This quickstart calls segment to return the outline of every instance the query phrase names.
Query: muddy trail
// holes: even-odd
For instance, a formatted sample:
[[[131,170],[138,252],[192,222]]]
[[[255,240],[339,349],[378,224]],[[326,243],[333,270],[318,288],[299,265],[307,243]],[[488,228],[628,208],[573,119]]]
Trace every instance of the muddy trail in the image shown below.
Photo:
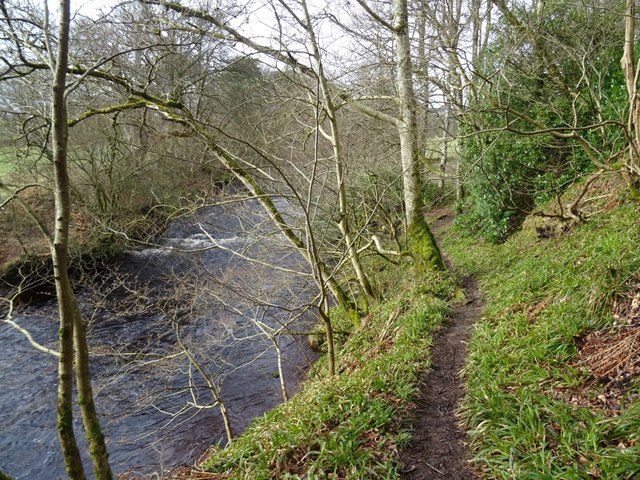
[[[453,306],[452,314],[448,321],[435,336],[432,349],[432,368],[423,375],[419,397],[409,422],[413,435],[413,439],[409,446],[400,454],[404,467],[401,478],[408,480],[466,480],[478,478],[468,463],[470,457],[466,444],[466,435],[460,427],[456,412],[464,392],[464,385],[460,373],[466,363],[467,347],[473,325],[480,317],[483,306],[477,283],[473,277],[463,276],[462,283],[465,293],[465,300]],[[442,213],[432,227],[435,235],[454,218],[451,212]],[[447,265],[451,267],[450,262],[445,258]]]

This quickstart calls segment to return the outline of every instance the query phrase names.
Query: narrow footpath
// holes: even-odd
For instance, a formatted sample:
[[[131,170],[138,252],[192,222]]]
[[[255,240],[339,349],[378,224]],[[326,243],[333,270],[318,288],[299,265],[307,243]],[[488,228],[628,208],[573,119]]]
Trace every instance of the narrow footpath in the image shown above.
[[[467,348],[473,325],[480,317],[483,307],[477,283],[473,277],[465,276],[462,280],[465,293],[465,301],[453,306],[452,316],[435,336],[432,351],[432,367],[421,379],[421,391],[412,417],[409,421],[413,431],[413,439],[409,446],[401,453],[401,459],[404,465],[401,478],[408,480],[469,480],[478,478],[469,465],[469,452],[465,445],[466,437],[459,424],[456,414],[461,399],[464,394],[464,387],[460,374],[466,362]],[[449,212],[440,217],[432,226],[437,238],[438,231],[451,222],[453,215]],[[449,261],[445,257],[446,264],[450,267]]]

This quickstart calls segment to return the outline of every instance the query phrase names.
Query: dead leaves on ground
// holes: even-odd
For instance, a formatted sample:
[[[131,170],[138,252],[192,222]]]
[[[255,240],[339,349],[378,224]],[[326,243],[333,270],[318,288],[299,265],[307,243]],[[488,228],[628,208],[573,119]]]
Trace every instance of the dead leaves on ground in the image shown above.
[[[593,332],[575,338],[579,353],[571,366],[587,370],[589,377],[588,383],[576,387],[556,389],[555,393],[573,405],[585,407],[608,416],[618,415],[629,403],[637,401],[640,396],[637,388],[633,388],[640,376],[640,285],[634,285],[632,289],[614,302],[613,311],[615,322],[613,327],[603,330]]]

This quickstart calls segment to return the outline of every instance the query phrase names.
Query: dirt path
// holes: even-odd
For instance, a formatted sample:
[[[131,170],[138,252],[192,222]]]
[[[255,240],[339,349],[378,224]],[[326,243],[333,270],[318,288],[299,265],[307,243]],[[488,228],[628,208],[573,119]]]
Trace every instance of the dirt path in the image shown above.
[[[471,327],[480,316],[483,306],[476,281],[471,277],[466,276],[462,279],[466,297],[466,302],[455,305],[450,319],[435,336],[432,351],[432,369],[423,376],[420,396],[416,403],[417,407],[410,421],[413,429],[413,439],[410,445],[400,454],[404,467],[401,478],[409,480],[468,480],[477,478],[473,471],[468,465],[469,453],[465,445],[465,434],[459,427],[455,413],[464,392],[459,373],[464,366],[467,353],[467,345],[471,332]],[[445,213],[432,226],[435,234],[451,221],[452,213]]]

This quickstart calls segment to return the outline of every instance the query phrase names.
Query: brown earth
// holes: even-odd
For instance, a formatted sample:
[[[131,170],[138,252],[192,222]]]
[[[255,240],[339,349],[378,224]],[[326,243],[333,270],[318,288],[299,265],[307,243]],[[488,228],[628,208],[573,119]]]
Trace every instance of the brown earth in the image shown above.
[[[464,385],[460,373],[464,366],[467,354],[467,344],[471,334],[472,326],[480,316],[483,306],[477,283],[473,277],[464,276],[462,280],[466,301],[453,306],[452,314],[447,323],[435,336],[432,351],[432,369],[426,372],[421,380],[420,394],[410,422],[413,438],[409,446],[401,452],[400,457],[404,467],[401,478],[409,480],[466,480],[478,478],[469,464],[469,452],[465,445],[466,437],[464,432],[460,427],[456,412],[464,392]],[[432,227],[435,234],[444,226],[450,222],[453,216],[451,212],[442,212]]]

